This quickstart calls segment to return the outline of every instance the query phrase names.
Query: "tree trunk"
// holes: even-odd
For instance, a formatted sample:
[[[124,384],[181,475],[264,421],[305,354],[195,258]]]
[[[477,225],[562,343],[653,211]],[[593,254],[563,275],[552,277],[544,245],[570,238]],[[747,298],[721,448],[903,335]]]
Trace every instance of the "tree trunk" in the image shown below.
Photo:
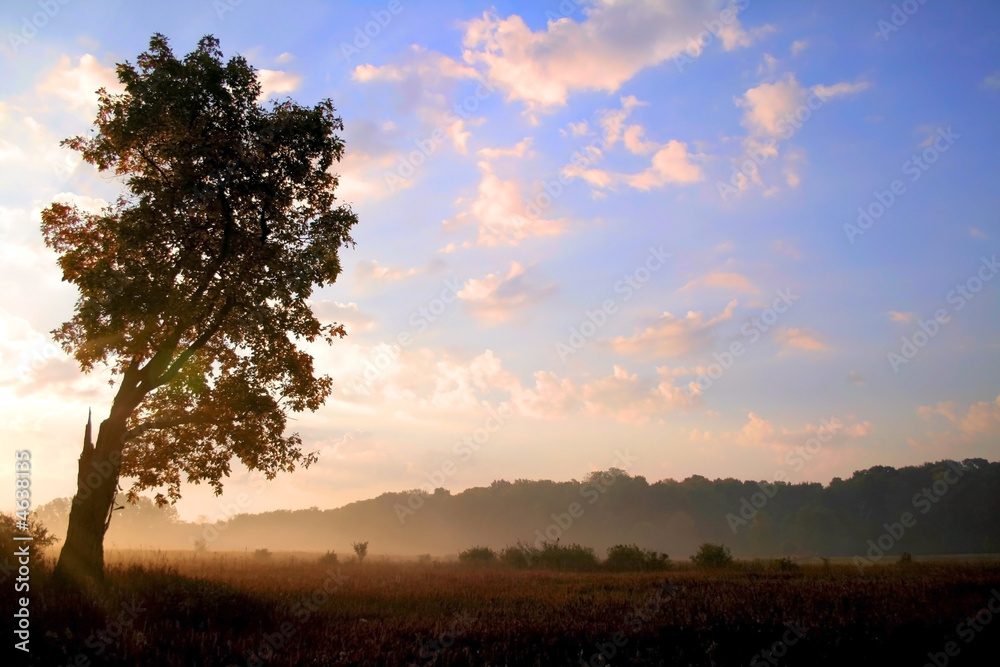
[[[79,459],[77,490],[72,503],[66,537],[54,574],[58,581],[79,585],[87,581],[99,582],[103,580],[104,563],[103,542],[117,490],[126,420],[112,409],[112,415],[100,425],[96,447],[91,442],[91,424],[89,416],[85,434],[83,451]]]

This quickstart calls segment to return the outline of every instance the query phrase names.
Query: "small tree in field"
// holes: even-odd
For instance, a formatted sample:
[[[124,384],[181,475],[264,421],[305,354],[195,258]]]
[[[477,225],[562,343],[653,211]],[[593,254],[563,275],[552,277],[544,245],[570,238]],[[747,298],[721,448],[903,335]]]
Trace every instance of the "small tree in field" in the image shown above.
[[[362,562],[367,555],[368,546],[368,542],[367,541],[363,542],[354,542],[352,545],[354,551],[358,559],[358,563]]]
[[[74,316],[53,334],[87,373],[99,365],[108,367],[118,388],[107,418],[100,423],[95,444],[88,423],[67,533],[55,573],[61,581],[103,578],[103,544],[120,476],[132,479],[128,499],[134,503],[140,490],[165,488],[155,499],[162,506],[178,500],[182,480],[210,483],[219,494],[233,458],[268,477],[315,462],[316,454],[303,452],[299,435],[285,433],[287,413],[318,409],[332,391],[331,379],[314,374],[313,357],[299,345],[347,335],[342,325],[319,323],[308,302],[314,288],[334,281],[340,273],[339,248],[353,243],[349,233],[357,217],[335,201],[336,176],[329,170],[343,155],[343,143],[334,133],[344,128],[329,99],[309,109],[288,100],[266,108],[258,103],[262,89],[255,70],[241,56],[224,63],[217,39],[207,36],[187,57],[176,59],[164,36],[156,34],[134,64],[119,64],[116,71],[125,93],[114,96],[101,89],[94,134],[63,141],[87,162],[124,180],[125,194],[95,215],[57,202],[41,213],[45,244],[57,252],[63,277],[80,291]]]
[[[696,554],[691,559],[695,566],[703,568],[725,568],[733,565],[733,558],[729,547],[719,544],[703,543]]]

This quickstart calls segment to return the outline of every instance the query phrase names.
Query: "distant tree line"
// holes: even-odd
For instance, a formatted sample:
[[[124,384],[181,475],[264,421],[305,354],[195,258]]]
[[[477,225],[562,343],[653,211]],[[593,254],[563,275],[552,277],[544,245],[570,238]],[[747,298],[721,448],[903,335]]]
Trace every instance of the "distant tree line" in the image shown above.
[[[614,469],[571,481],[500,480],[455,494],[443,489],[420,496],[419,508],[400,515],[399,506],[410,508],[416,491],[389,493],[332,510],[307,509],[236,515],[220,522],[198,524],[179,521],[172,508],[160,509],[147,499],[116,512],[108,534],[108,545],[192,549],[202,539],[209,550],[252,549],[327,551],[333,549],[349,553],[356,540],[372,541],[380,555],[457,554],[475,545],[500,553],[516,542],[536,550],[555,543],[583,545],[603,554],[616,545],[631,545],[685,559],[706,542],[728,546],[736,557],[777,557],[809,553],[824,556],[863,556],[881,536],[885,554],[968,554],[1000,552],[1000,463],[978,458],[899,468],[878,466],[823,484],[709,479],[696,475],[679,482],[671,479],[655,482]],[[59,499],[37,509],[37,516],[55,535],[64,535],[69,500]],[[891,527],[892,540],[883,538]]]

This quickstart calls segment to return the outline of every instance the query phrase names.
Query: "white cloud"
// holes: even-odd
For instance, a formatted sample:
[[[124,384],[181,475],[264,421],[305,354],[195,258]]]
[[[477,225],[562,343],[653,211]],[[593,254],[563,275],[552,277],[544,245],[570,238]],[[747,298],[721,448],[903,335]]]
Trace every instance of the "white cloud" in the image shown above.
[[[983,80],[980,85],[981,88],[987,90],[1000,90],[1000,70],[987,76]]]
[[[364,331],[369,331],[375,328],[375,321],[371,316],[361,312],[357,303],[352,302],[344,303],[332,300],[318,300],[311,303],[313,310],[320,322],[344,324],[349,333]]]
[[[480,76],[475,68],[462,64],[443,53],[432,51],[418,45],[411,45],[405,63],[377,66],[366,64],[357,66],[352,73],[352,77],[355,81],[364,82],[378,81],[387,82],[402,82],[408,79],[414,80],[431,87],[439,84],[444,80],[474,79]]]
[[[809,41],[804,39],[802,40],[798,40],[793,42],[790,48],[790,52],[793,57],[800,55],[809,45]]]
[[[794,328],[780,327],[775,330],[774,337],[777,342],[782,345],[783,350],[798,349],[812,351],[822,351],[830,349],[827,345],[822,342],[816,332],[807,328]]]
[[[989,239],[987,235],[979,229],[975,227],[971,227],[969,231],[970,235],[974,238],[984,240]]]
[[[622,136],[626,121],[634,108],[648,105],[648,103],[639,100],[634,96],[621,97],[621,109],[602,110],[598,115],[598,123],[604,131],[604,150],[610,150]]]
[[[590,129],[588,122],[584,120],[577,122],[570,122],[568,125],[568,129],[560,129],[560,134],[563,136],[567,136],[576,137],[585,135],[589,133]]]
[[[290,93],[298,88],[302,81],[301,75],[278,70],[260,69],[257,72],[261,87],[260,99],[264,99],[276,94]]]
[[[65,55],[61,57],[57,65],[51,70],[37,87],[38,92],[43,95],[53,95],[67,102],[71,108],[81,110],[89,116],[96,110],[98,102],[97,89],[106,88],[110,94],[123,92],[123,87],[118,81],[114,67],[103,67],[93,55],[83,54],[74,67],[71,57]]]
[[[505,90],[509,99],[523,101],[530,110],[545,110],[565,105],[571,92],[591,90],[614,92],[641,70],[682,54],[688,47],[700,54],[705,32],[705,21],[718,19],[721,8],[729,4],[713,0],[697,3],[674,0],[595,0],[593,6],[583,8],[584,20],[571,17],[549,22],[544,30],[532,31],[518,15],[502,19],[493,10],[466,24],[464,62],[485,66],[491,78]],[[750,39],[735,19],[720,32],[724,48],[729,49],[749,43]]]
[[[703,177],[701,168],[691,163],[686,143],[672,140],[656,152],[652,159],[652,165],[644,171],[636,174],[623,177],[624,182],[635,189],[644,190],[661,187],[667,184],[688,184],[700,181]]]
[[[493,325],[508,321],[518,312],[536,303],[547,294],[551,293],[553,286],[536,287],[525,280],[523,266],[515,261],[511,265],[507,274],[503,276],[500,272],[489,274],[481,279],[471,279],[466,281],[457,295],[459,299],[463,300],[468,311],[475,317],[487,325]]]
[[[657,144],[653,142],[648,142],[643,140],[644,130],[640,125],[631,125],[624,131],[624,143],[627,149],[634,154],[644,154],[652,152],[657,149]]]
[[[346,408],[363,409],[371,414],[392,413],[404,418],[411,414],[421,414],[423,419],[453,421],[448,415],[456,411],[481,410],[488,398],[499,402],[493,404],[495,408],[504,408],[521,417],[543,420],[560,420],[572,417],[609,419],[622,423],[641,424],[659,416],[698,404],[699,400],[674,384],[673,376],[659,368],[656,378],[644,379],[620,366],[615,366],[611,375],[583,382],[577,382],[548,371],[536,371],[528,384],[503,367],[502,361],[490,349],[472,358],[459,358],[445,352],[410,348],[401,351],[395,364],[385,372],[373,378],[364,391],[354,390],[350,382],[337,381],[337,376],[350,377],[353,367],[343,364],[344,350],[337,351],[341,362],[331,373],[340,389],[340,404]],[[372,349],[357,348],[351,353],[355,366],[362,360],[371,357]]]
[[[380,265],[376,260],[362,260],[357,263],[356,268],[356,276],[358,283],[364,285],[376,283],[397,281],[421,273],[421,269],[413,268],[408,270]]]
[[[529,238],[558,235],[564,231],[569,221],[563,218],[553,219],[544,217],[544,210],[540,214],[528,208],[518,183],[512,180],[502,180],[496,175],[488,162],[480,161],[479,165],[482,175],[476,199],[469,204],[469,208],[444,223],[445,229],[454,229],[473,222],[478,226],[477,245],[490,246],[519,245],[521,241]]]
[[[720,289],[737,294],[760,294],[760,289],[756,286],[745,276],[739,273],[723,272],[715,271],[690,281],[677,291],[682,292],[688,292],[700,288],[709,288]]]
[[[378,82],[394,84],[402,99],[400,110],[405,114],[414,114],[421,122],[422,127],[416,139],[428,142],[435,132],[443,132],[452,142],[457,151],[463,154],[467,152],[467,143],[471,133],[468,128],[481,125],[486,118],[472,118],[464,111],[460,114],[450,108],[452,95],[449,89],[458,82],[483,78],[475,68],[462,64],[446,55],[418,45],[410,46],[405,63],[377,66],[370,64],[360,65],[353,70],[352,79],[364,83]],[[484,90],[486,95],[490,94],[490,87],[483,82],[476,90],[475,101],[478,106]]]
[[[676,317],[668,312],[663,313],[657,322],[643,330],[637,331],[631,336],[620,336],[604,340],[616,352],[620,354],[636,355],[649,358],[669,358],[681,356],[707,349],[712,344],[714,337],[714,329],[721,323],[730,319],[737,303],[734,299],[727,306],[723,312],[707,320],[702,312],[689,311],[684,318]]]
[[[917,314],[913,312],[888,311],[888,316],[893,322],[906,324],[915,321]]]
[[[480,149],[477,153],[487,159],[494,159],[498,157],[508,156],[517,157],[530,157],[534,155],[530,148],[533,142],[532,137],[526,137],[512,147],[508,148],[486,148]]]
[[[840,82],[829,86],[820,84],[807,88],[801,85],[792,74],[787,74],[782,80],[772,83],[764,83],[750,89],[741,97],[735,100],[737,105],[745,110],[742,122],[754,135],[777,137],[787,133],[789,126],[787,119],[792,118],[797,109],[808,101],[811,92],[823,103],[835,98],[852,95],[867,89],[869,85],[865,82],[850,83]]]
[[[916,409],[916,414],[926,421],[931,422],[938,416],[943,417],[950,425],[951,429],[927,432],[928,443],[922,443],[912,438],[909,444],[938,451],[959,444],[977,443],[991,450],[995,447],[996,436],[1000,431],[1000,395],[993,401],[981,401],[970,404],[967,408],[963,408],[950,401],[940,402],[933,406],[921,406]]]
[[[834,418],[814,424],[808,423],[799,429],[790,429],[786,427],[777,427],[773,422],[750,411],[746,425],[736,434],[724,434],[724,439],[734,439],[739,444],[746,447],[768,449],[783,454],[804,447],[810,439],[817,438],[824,448],[832,448],[843,450],[856,442],[865,438],[874,431],[874,427],[870,421],[847,420]]]
[[[777,67],[778,61],[776,58],[767,53],[763,54],[763,60],[757,71],[757,75],[769,74],[773,73]]]
[[[802,252],[792,243],[788,241],[778,239],[772,245],[772,247],[776,253],[782,254],[792,258],[793,259],[798,260],[802,258]]]
[[[616,188],[623,184],[642,191],[661,188],[667,185],[686,185],[701,181],[704,177],[702,169],[693,163],[686,144],[672,139],[656,151],[651,160],[651,166],[641,172],[630,174],[613,172],[576,163],[565,166],[562,171],[563,175],[568,178],[580,177],[596,188]]]

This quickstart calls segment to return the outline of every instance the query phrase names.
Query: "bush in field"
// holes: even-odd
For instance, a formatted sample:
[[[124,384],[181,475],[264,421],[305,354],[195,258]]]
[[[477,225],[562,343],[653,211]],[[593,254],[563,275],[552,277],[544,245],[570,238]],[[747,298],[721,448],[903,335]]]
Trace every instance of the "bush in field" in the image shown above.
[[[703,568],[723,568],[730,567],[733,563],[733,558],[730,550],[726,545],[707,543],[703,543],[700,547],[698,553],[691,557],[692,562],[696,567]]]
[[[29,542],[32,555],[38,554],[43,549],[59,541],[39,522],[29,515],[26,530],[17,527],[18,519],[15,515],[0,511],[0,564],[3,557],[14,553],[16,549],[23,545],[25,541],[14,541],[15,536],[21,537],[30,535],[33,539]]]
[[[543,569],[574,571],[590,571],[598,569],[599,561],[593,549],[577,544],[564,545],[545,543],[533,560],[532,567]]]
[[[634,544],[619,544],[608,548],[607,557],[603,564],[604,569],[615,572],[640,571],[654,571],[667,569],[669,566],[667,554],[643,549]]]
[[[801,566],[790,558],[788,556],[773,560],[773,564],[778,571],[796,573],[801,572]]]
[[[325,565],[334,565],[338,564],[338,557],[335,551],[331,550],[322,555],[318,560],[319,563]]]
[[[459,561],[466,564],[486,564],[495,562],[497,559],[497,555],[495,551],[488,547],[482,546],[477,546],[461,552],[458,556]]]
[[[429,554],[420,554],[417,558],[418,563],[423,564],[429,564],[433,563],[433,557]]]
[[[538,549],[525,543],[518,541],[515,545],[506,547],[500,552],[499,556],[500,562],[509,567],[516,569],[527,569],[531,567],[539,551]]]
[[[258,560],[267,560],[271,558],[272,554],[267,548],[262,548],[260,549],[256,549],[254,553],[254,558]]]
[[[357,557],[359,563],[362,562],[367,555],[368,545],[369,544],[366,540],[365,542],[354,542],[352,546]]]
[[[193,548],[196,553],[204,553],[208,550],[208,545],[207,541],[203,538],[198,538],[193,541]]]

